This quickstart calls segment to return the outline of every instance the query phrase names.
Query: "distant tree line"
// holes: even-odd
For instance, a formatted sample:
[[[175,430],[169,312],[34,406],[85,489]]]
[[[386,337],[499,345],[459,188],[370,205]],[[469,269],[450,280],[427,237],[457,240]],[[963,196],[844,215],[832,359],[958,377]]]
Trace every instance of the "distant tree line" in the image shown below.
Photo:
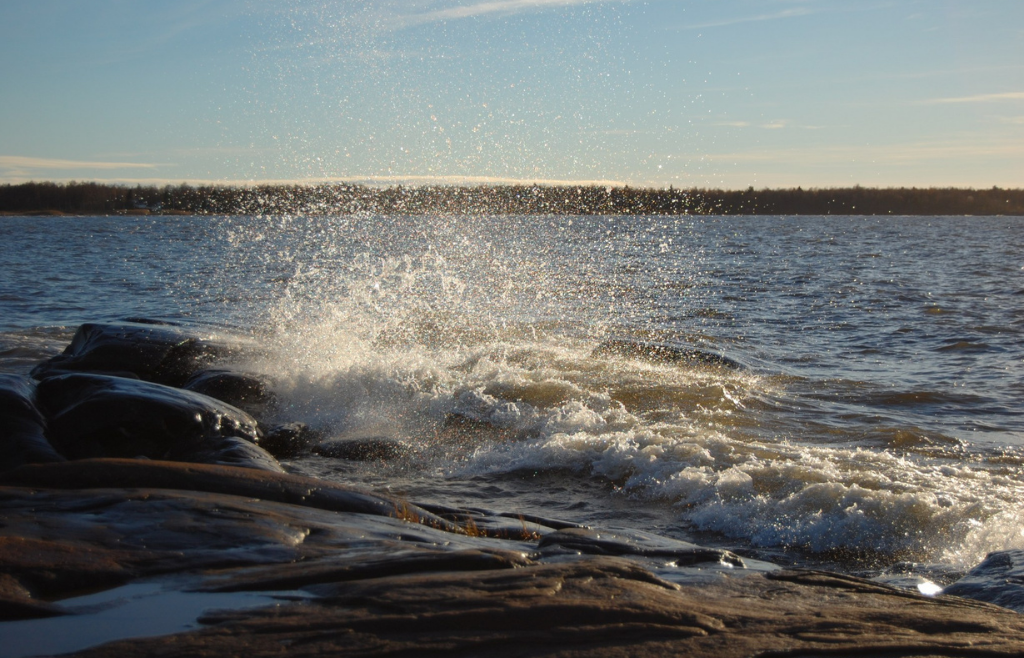
[[[61,213],[65,214],[170,213],[199,214],[319,214],[372,213],[545,214],[616,215],[647,214],[670,215],[688,214],[885,215],[1024,215],[1024,189],[898,188],[753,189],[741,190],[526,185],[379,187],[349,184],[230,186],[126,186],[95,183],[30,182],[0,185],[0,212],[7,214]]]

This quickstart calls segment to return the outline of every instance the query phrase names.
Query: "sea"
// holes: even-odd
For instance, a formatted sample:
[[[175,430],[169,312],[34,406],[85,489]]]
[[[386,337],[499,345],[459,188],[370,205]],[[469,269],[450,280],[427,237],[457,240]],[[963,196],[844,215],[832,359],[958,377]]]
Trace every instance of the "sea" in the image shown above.
[[[79,323],[133,317],[162,319],[252,336],[262,349],[232,368],[268,376],[279,401],[275,420],[304,422],[328,439],[389,438],[409,446],[408,454],[388,460],[353,461],[310,455],[283,462],[286,469],[421,502],[563,519],[610,531],[639,531],[717,547],[781,565],[824,568],[891,581],[924,577],[943,586],[959,577],[993,551],[1024,549],[1024,219],[1011,217],[715,216],[474,216],[367,215],[0,217],[0,372],[21,373],[65,348]],[[735,365],[682,362],[598,349],[609,341],[628,341],[725,357]]]

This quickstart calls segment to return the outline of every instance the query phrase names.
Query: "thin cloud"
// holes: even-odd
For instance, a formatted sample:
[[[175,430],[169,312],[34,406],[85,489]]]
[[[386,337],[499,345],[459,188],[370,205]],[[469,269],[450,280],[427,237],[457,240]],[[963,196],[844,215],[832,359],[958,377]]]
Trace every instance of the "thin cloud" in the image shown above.
[[[808,165],[813,164],[847,164],[852,163],[901,164],[935,162],[939,160],[961,160],[969,158],[1018,157],[1024,150],[1024,142],[976,142],[972,141],[968,143],[949,142],[945,143],[915,143],[886,146],[860,146],[754,150],[742,152],[709,154],[705,157],[714,162],[723,163],[759,163]]]
[[[443,21],[449,21],[493,15],[509,15],[546,9],[589,4],[626,3],[634,0],[489,0],[483,2],[414,14],[408,14],[397,17],[396,22],[398,27],[406,27]]]
[[[154,169],[163,165],[149,163],[127,162],[108,162],[86,161],[18,156],[6,156],[0,155],[0,167],[9,169],[36,170],[100,169],[107,170],[133,168]]]
[[[306,183],[329,182],[345,182],[372,185],[461,185],[467,186],[482,185],[526,185],[561,186],[624,186],[626,182],[609,179],[560,179],[475,176],[439,176],[415,175],[403,176],[357,176],[341,178],[315,179],[300,181]]]
[[[997,102],[1017,100],[1024,100],[1024,92],[1008,92],[1002,93],[986,94],[958,97],[932,99],[926,102],[932,104],[948,104],[971,103],[982,103]]]
[[[773,13],[732,18],[719,21],[713,21],[702,23],[682,25],[672,29],[689,30],[696,30],[730,26],[747,23],[761,22],[779,20],[802,17],[818,13],[822,10],[813,9],[805,7],[788,9]]]
[[[410,175],[406,176],[352,175],[354,176],[265,179],[209,179],[186,177],[171,178],[91,177],[87,180],[100,183],[132,185],[175,185],[183,183],[194,186],[211,185],[216,186],[249,187],[271,185],[359,184],[374,187],[384,187],[400,185],[413,187],[434,185],[441,186],[494,186],[498,185],[585,186],[620,187],[632,183],[611,179],[568,179],[473,176],[442,176]],[[27,177],[8,180],[13,183],[28,182]],[[67,182],[72,178],[51,178],[55,182]]]
[[[795,126],[786,120],[776,120],[758,124],[754,124],[748,121],[728,121],[716,122],[710,125],[722,127],[745,128],[755,127],[767,130],[778,130],[791,127],[797,127],[805,129],[816,129],[819,127],[813,126]]]

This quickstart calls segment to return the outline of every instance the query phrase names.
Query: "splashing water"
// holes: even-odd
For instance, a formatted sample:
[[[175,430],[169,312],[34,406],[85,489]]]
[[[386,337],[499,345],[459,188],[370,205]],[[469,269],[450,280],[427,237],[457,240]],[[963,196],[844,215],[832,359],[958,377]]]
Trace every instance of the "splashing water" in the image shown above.
[[[1012,445],[992,450],[958,438],[954,426],[900,409],[949,399],[947,393],[877,392],[878,383],[812,376],[827,361],[817,356],[805,375],[772,362],[777,333],[723,310],[722,278],[739,277],[709,256],[693,220],[570,218],[425,217],[259,218],[238,221],[263,225],[235,227],[236,256],[270,281],[258,324],[272,355],[254,366],[274,376],[283,399],[282,420],[304,420],[333,437],[397,438],[414,446],[413,456],[395,463],[343,467],[310,458],[293,466],[321,475],[350,477],[465,504],[531,505],[541,513],[563,510],[562,501],[521,496],[522,482],[538,478],[583,495],[597,486],[597,499],[585,503],[584,518],[630,524],[611,510],[626,500],[652,514],[648,522],[689,537],[766,549],[792,549],[842,562],[889,564],[895,560],[938,561],[957,569],[975,563],[986,551],[1021,545],[1021,452]],[[603,338],[623,336],[728,353],[748,367],[733,369],[653,362],[593,352]],[[788,290],[750,284],[784,320]],[[264,236],[257,250],[240,238],[253,234]],[[840,410],[833,404],[835,397],[853,398]]]

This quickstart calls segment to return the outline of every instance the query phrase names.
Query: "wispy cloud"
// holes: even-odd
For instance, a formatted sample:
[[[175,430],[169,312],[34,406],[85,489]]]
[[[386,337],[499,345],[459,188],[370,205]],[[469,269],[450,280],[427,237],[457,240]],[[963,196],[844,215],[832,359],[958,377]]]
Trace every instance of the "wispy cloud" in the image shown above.
[[[926,103],[935,104],[983,103],[1000,102],[1005,101],[1024,100],[1024,92],[1007,92],[1002,93],[985,94],[959,97],[941,98],[933,99],[926,101]]]
[[[863,163],[891,164],[933,163],[940,160],[964,160],[972,158],[1017,158],[1024,150],[1024,143],[1019,140],[1005,142],[968,140],[939,143],[913,143],[872,146],[838,146],[772,149],[764,149],[727,153],[713,153],[706,156],[711,161],[723,163],[760,163],[809,165]]]
[[[776,12],[736,17],[721,20],[675,26],[671,29],[688,30],[696,30],[730,26],[739,24],[771,21],[802,17],[818,13],[823,10],[807,7],[797,7]]]
[[[10,156],[0,155],[0,168],[26,170],[56,170],[89,169],[109,170],[135,168],[154,169],[163,165],[151,163],[86,161],[18,156]]]
[[[788,128],[817,129],[817,126],[796,126],[792,124],[787,120],[775,120],[757,124],[747,121],[724,121],[716,122],[710,125],[715,126],[737,128],[749,128],[754,127],[769,130],[778,130]]]
[[[588,186],[621,187],[632,182],[614,179],[527,178],[488,176],[448,175],[356,175],[346,176],[259,179],[205,178],[186,177],[168,178],[159,177],[89,176],[87,180],[102,183],[132,185],[164,185],[185,183],[193,186],[206,185],[218,185],[240,187],[264,185],[362,184],[375,187],[444,185],[459,186],[519,185],[562,186]],[[0,180],[14,183],[27,182],[31,178],[15,176],[5,176],[0,163]],[[55,182],[68,181],[70,177],[53,176],[47,179]],[[77,177],[80,181],[86,177]]]
[[[574,185],[621,186],[627,184],[623,181],[608,179],[574,179],[528,178],[481,176],[441,175],[414,175],[372,176],[355,176],[342,178],[320,179],[310,179],[298,182],[314,183],[319,182],[339,182],[360,183],[370,185],[518,185],[570,186]]]
[[[487,1],[412,14],[399,15],[395,21],[397,27],[406,27],[443,21],[451,21],[484,16],[503,16],[546,9],[591,4],[628,3],[634,0],[487,0]]]

